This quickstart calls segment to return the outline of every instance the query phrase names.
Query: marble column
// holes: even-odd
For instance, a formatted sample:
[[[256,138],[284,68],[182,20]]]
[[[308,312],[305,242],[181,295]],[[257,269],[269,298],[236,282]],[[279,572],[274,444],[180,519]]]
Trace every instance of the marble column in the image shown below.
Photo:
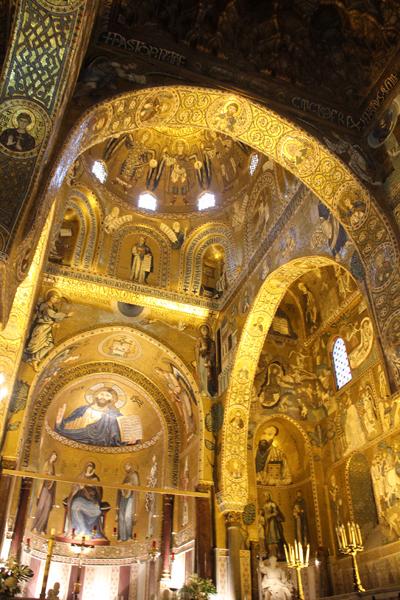
[[[174,496],[166,494],[163,497],[163,518],[162,529],[161,552],[161,561],[162,573],[161,578],[164,580],[169,580],[171,573],[171,551],[172,549],[171,544],[172,538],[173,518]]]
[[[2,544],[2,543],[6,529],[7,519],[8,504],[8,500],[10,492],[12,478],[8,476],[4,476],[2,473],[3,469],[3,461],[1,458],[0,463],[0,549]]]
[[[195,556],[195,571],[200,577],[207,578],[214,580],[215,576],[214,567],[214,538],[213,531],[212,502],[211,497],[198,497],[195,499],[196,521],[196,533]],[[211,491],[211,486],[206,484],[202,484],[196,487],[199,492],[207,492]]]
[[[14,530],[11,543],[10,551],[10,555],[15,557],[19,560],[21,552],[23,539],[27,517],[27,513],[32,485],[32,479],[23,477],[22,479],[19,496],[18,506],[15,521]]]
[[[229,571],[231,583],[231,587],[235,600],[241,600],[241,587],[240,564],[240,553],[243,543],[243,536],[241,531],[242,523],[242,513],[231,511],[224,514],[227,534],[227,544],[229,551],[229,559],[230,567]]]

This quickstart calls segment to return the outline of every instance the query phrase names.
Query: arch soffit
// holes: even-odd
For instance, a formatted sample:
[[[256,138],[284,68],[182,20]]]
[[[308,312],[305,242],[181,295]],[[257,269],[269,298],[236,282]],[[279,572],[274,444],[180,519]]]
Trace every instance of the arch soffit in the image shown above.
[[[104,211],[100,201],[91,191],[83,186],[75,186],[69,190],[63,210],[63,212],[70,207],[76,209],[80,217],[81,223],[81,229],[79,233],[77,247],[74,253],[73,262],[77,267],[82,263],[84,267],[89,268],[93,262],[96,252],[98,249],[100,238],[100,224],[104,215]]]
[[[144,126],[168,125],[173,127],[192,126],[227,134],[268,156],[297,177],[325,204],[342,224],[353,241],[366,268],[369,289],[384,342],[390,348],[389,332],[395,323],[400,325],[400,310],[389,290],[400,286],[399,260],[399,249],[395,234],[387,218],[381,211],[377,202],[346,165],[317,140],[293,123],[263,106],[236,94],[198,87],[176,86],[140,90],[124,94],[99,104],[85,113],[72,131],[53,170],[47,189],[41,219],[43,224],[50,204],[65,177],[68,168],[79,155],[92,146],[112,136],[116,137]],[[237,354],[228,399],[228,411],[237,399],[238,378],[248,380],[248,375],[244,376],[248,342],[257,309],[262,303],[263,292],[271,285],[272,279],[268,278],[248,319]],[[222,507],[243,507],[243,498],[247,498],[247,482],[231,481],[225,471],[229,440],[229,427],[224,425],[224,440],[227,444],[223,457]],[[374,258],[389,247],[393,268],[382,286],[373,285]],[[291,271],[298,273],[290,278],[290,283],[312,267],[293,269],[294,260]],[[400,386],[400,372],[392,362],[392,374]],[[227,109],[230,104],[236,105],[236,117],[229,117]],[[279,279],[275,274],[273,298],[278,293]],[[247,441],[241,440],[240,453],[242,460]],[[254,345],[255,355],[259,354],[259,343]],[[243,401],[248,405],[248,397],[242,395]],[[281,281],[280,285],[285,288],[285,282]]]
[[[202,258],[208,247],[214,244],[218,244],[223,247],[225,254],[225,260],[227,265],[228,279],[232,279],[236,264],[234,254],[232,230],[226,224],[217,222],[212,222],[203,225],[195,229],[186,240],[182,250],[180,262],[180,285],[182,290],[198,291],[200,287],[201,269]],[[195,281],[197,275],[199,281]]]
[[[223,510],[242,510],[248,496],[249,490],[247,468],[247,432],[250,413],[253,383],[260,355],[276,310],[292,283],[310,270],[336,263],[333,259],[321,256],[312,256],[295,259],[283,265],[268,275],[258,292],[251,310],[246,320],[237,350],[226,399],[226,407],[222,438],[222,458],[220,503]],[[230,462],[234,457],[241,465],[242,478],[237,478],[237,470],[231,473],[229,469]],[[246,426],[240,432],[231,422],[234,416],[239,413]]]
[[[40,369],[33,380],[30,388],[27,403],[27,416],[25,423],[24,431],[20,438],[20,445],[18,452],[18,459],[24,458],[25,444],[21,440],[32,440],[27,431],[28,427],[32,426],[36,427],[33,417],[33,411],[35,407],[33,400],[38,394],[41,395],[46,386],[40,386],[44,374],[55,358],[70,347],[77,344],[81,344],[88,340],[93,336],[101,334],[107,336],[114,333],[119,334],[132,334],[148,342],[164,352],[167,357],[179,368],[192,388],[196,401],[196,407],[198,414],[198,420],[197,425],[198,429],[199,451],[198,476],[199,482],[204,479],[205,458],[204,454],[205,450],[204,437],[205,433],[204,426],[204,408],[202,402],[202,397],[200,393],[196,382],[183,360],[178,356],[169,348],[151,336],[145,333],[127,326],[117,325],[100,327],[78,334],[66,340],[61,344],[57,345],[48,355],[42,363]],[[147,376],[143,376],[161,395],[158,384]],[[99,356],[96,362],[101,363],[106,363],[107,361]],[[123,363],[113,363],[118,365],[123,368]],[[141,374],[133,369],[129,369],[134,373]],[[30,446],[32,441],[26,445]]]

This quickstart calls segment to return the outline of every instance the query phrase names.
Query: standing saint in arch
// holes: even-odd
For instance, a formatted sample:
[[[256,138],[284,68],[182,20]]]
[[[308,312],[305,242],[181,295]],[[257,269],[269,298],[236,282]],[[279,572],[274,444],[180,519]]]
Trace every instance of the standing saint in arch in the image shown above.
[[[118,530],[118,540],[125,541],[133,538],[133,527],[136,522],[137,500],[137,492],[133,490],[122,489],[117,492],[117,508]],[[139,474],[130,462],[125,464],[125,476],[122,483],[134,486],[135,485],[140,485]]]
[[[132,247],[131,268],[130,276],[132,281],[140,284],[147,283],[148,275],[153,272],[153,255],[151,249],[146,243],[146,238],[140,235],[139,242]]]
[[[48,520],[54,503],[56,490],[56,482],[51,480],[43,480],[37,500],[37,505],[33,529],[40,533],[47,533]],[[47,475],[54,476],[56,475],[55,468],[55,464],[58,457],[57,453],[53,451],[44,466],[43,470]]]

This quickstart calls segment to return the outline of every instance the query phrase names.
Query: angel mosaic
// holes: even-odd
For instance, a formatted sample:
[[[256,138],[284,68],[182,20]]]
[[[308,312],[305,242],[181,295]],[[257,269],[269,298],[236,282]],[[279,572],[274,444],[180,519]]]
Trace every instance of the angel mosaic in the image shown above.
[[[53,334],[53,330],[54,326],[73,314],[72,312],[65,312],[60,308],[65,300],[56,290],[50,290],[46,295],[44,300],[40,301],[37,306],[27,344],[24,353],[26,362],[30,363],[35,370],[38,370],[39,364],[53,348],[55,344]]]

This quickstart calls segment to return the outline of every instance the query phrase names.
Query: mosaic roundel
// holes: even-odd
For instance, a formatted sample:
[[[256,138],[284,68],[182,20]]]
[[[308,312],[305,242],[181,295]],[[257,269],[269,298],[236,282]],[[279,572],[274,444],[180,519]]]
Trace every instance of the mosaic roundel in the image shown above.
[[[211,103],[206,113],[206,121],[210,128],[218,130],[228,134],[234,137],[246,132],[250,128],[252,117],[250,108],[245,104],[241,102],[236,98],[232,99],[227,99],[224,97],[218,99]]]
[[[0,147],[1,151],[16,158],[21,158],[25,159],[35,155],[39,152],[40,147],[50,127],[50,122],[48,117],[44,110],[35,103],[27,100],[15,99],[5,101],[0,108]]]

